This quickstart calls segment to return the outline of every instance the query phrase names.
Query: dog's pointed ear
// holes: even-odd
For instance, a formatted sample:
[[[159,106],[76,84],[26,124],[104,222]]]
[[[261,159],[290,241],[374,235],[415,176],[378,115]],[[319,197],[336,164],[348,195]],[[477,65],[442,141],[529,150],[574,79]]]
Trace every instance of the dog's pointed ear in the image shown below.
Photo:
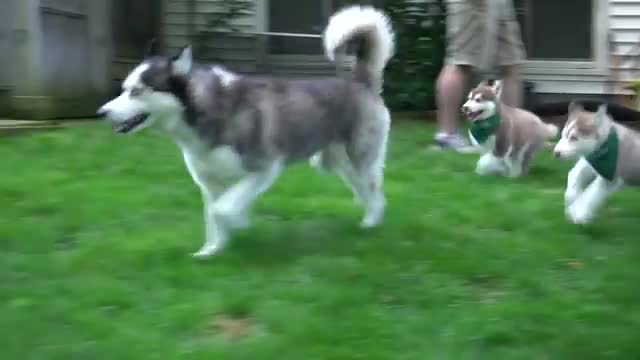
[[[569,105],[568,109],[568,113],[570,114],[584,110],[581,104],[577,102],[574,100],[572,100]]]
[[[597,114],[602,115],[606,115],[608,110],[607,105],[605,102],[604,104],[602,104],[598,107]]]
[[[193,65],[193,59],[192,50],[191,46],[186,46],[175,56],[173,57],[172,61],[173,69],[173,73],[177,75],[185,75],[190,72]]]
[[[500,80],[495,80],[492,88],[494,93],[495,93],[497,99],[499,99],[501,98],[502,90],[502,81]]]
[[[152,38],[149,42],[147,46],[147,48],[144,55],[145,58],[149,58],[160,54],[160,46],[158,41],[156,38]]]
[[[598,108],[596,113],[594,116],[594,121],[596,125],[599,125],[606,121],[608,115],[607,114],[607,104],[601,104]]]

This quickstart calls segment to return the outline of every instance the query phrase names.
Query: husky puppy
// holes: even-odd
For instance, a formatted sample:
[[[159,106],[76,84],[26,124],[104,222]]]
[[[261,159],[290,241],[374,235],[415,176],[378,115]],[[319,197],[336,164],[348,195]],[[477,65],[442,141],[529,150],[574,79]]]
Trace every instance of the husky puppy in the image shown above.
[[[333,14],[324,33],[325,55],[331,60],[350,43],[359,44],[351,80],[334,77],[324,79],[292,80],[247,76],[230,72],[221,66],[195,64],[189,46],[173,57],[163,56],[152,50],[143,62],[130,72],[124,82],[121,95],[101,107],[97,113],[111,120],[117,133],[133,133],[149,127],[167,135],[175,141],[181,150],[187,167],[195,183],[200,187],[204,202],[205,228],[205,243],[194,256],[206,257],[216,254],[224,245],[232,228],[248,226],[248,213],[253,202],[274,183],[285,167],[297,161],[306,160],[316,153],[316,164],[343,176],[365,208],[362,227],[373,227],[381,222],[385,205],[383,190],[383,172],[390,121],[390,115],[380,94],[384,69],[394,50],[394,35],[387,15],[371,7],[352,6]]]
[[[579,159],[568,175],[565,196],[565,214],[570,221],[575,224],[585,224],[591,222],[599,209],[604,203],[608,195],[618,190],[624,185],[640,186],[640,138],[640,134],[624,126],[614,122],[608,113],[606,104],[599,106],[596,112],[586,111],[579,103],[573,102],[569,105],[568,120],[562,131],[561,138],[555,146],[554,151],[556,158],[565,159]]]
[[[554,125],[545,123],[537,116],[525,110],[508,106],[500,101],[501,87],[501,82],[496,80],[492,87],[484,80],[474,89],[470,91],[467,101],[462,105],[462,111],[472,123],[469,132],[470,141],[475,145],[481,147],[483,153],[476,165],[476,173],[483,175],[496,174],[514,178],[526,174],[534,155],[543,148],[546,141],[557,136],[558,128]]]

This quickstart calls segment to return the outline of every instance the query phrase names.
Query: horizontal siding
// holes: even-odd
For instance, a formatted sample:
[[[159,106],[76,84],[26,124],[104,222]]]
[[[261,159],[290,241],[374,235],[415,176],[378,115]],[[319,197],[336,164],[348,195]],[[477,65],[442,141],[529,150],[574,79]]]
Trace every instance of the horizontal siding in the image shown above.
[[[610,34],[611,38],[610,69],[610,80],[614,82],[616,86],[616,92],[625,92],[621,90],[629,80],[640,78],[640,34],[640,0],[609,0],[610,8]]]
[[[193,1],[177,0],[164,0],[163,32],[165,44],[169,52],[177,51],[180,47],[190,44],[190,29],[194,30],[196,34],[207,31],[207,18],[212,14],[220,13],[223,9],[224,0],[197,0]],[[219,34],[213,37],[210,44],[204,44],[200,54],[196,54],[201,60],[221,62],[228,65],[232,70],[242,72],[256,72],[256,38],[249,36],[232,36]],[[257,16],[255,13],[236,20],[233,25],[238,27],[241,31],[256,31]]]
[[[537,91],[545,93],[599,94],[612,93],[626,93],[624,86],[632,79],[640,78],[640,50],[638,46],[640,42],[640,0],[608,0],[608,30],[610,39],[608,59],[608,75],[601,75],[585,70],[578,70],[562,73],[552,69],[527,69],[527,80],[535,82]]]
[[[262,56],[258,53],[259,47],[259,39],[254,35],[210,33],[213,37],[210,44],[206,44],[196,55],[200,60],[220,63],[232,70],[243,73],[254,73],[262,70],[258,67],[262,64],[269,73],[278,76],[325,76],[335,74],[335,67],[322,55],[307,57],[293,56]],[[188,1],[164,0],[164,10],[163,29],[165,42],[169,52],[174,52],[190,42],[190,30],[193,25],[195,32],[206,31],[207,15],[221,11],[221,5],[224,0],[199,0],[192,4]],[[259,17],[265,14],[254,14],[238,20],[234,25],[238,26],[241,32],[255,32],[263,29],[258,29]],[[256,10],[260,7],[258,1],[264,0],[256,0]],[[195,4],[195,15],[190,13]]]

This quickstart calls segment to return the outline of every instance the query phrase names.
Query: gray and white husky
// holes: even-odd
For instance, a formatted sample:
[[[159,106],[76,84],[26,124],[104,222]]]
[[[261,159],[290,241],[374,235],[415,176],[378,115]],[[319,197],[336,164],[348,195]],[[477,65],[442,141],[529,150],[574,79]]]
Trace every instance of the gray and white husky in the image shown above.
[[[591,222],[609,195],[618,190],[624,185],[640,186],[640,134],[616,122],[609,116],[606,105],[600,105],[596,113],[587,111],[578,102],[572,102],[569,106],[569,113],[567,122],[562,131],[562,136],[554,148],[554,153],[557,158],[564,159],[578,159],[568,175],[565,196],[565,214],[570,221],[576,224],[585,224]]]
[[[501,83],[498,79],[491,87],[487,81],[482,81],[477,87],[469,92],[468,98],[462,107],[462,111],[471,123],[469,134],[470,139],[473,144],[481,148],[483,153],[476,165],[476,173],[482,175],[497,174],[513,178],[527,174],[529,168],[534,157],[544,146],[546,141],[556,137],[559,129],[553,124],[546,124],[536,115],[526,110],[509,106],[505,104],[500,100],[502,88]]]
[[[380,95],[384,69],[394,51],[394,35],[388,18],[384,13],[371,7],[351,6],[332,15],[324,34],[325,55],[331,60],[350,43],[359,44],[351,79],[332,78],[303,80],[290,80],[248,76],[233,73],[220,66],[195,64],[189,46],[174,57],[160,56],[153,51],[125,78],[122,94],[100,108],[98,114],[111,120],[117,133],[132,133],[148,127],[172,137],[182,151],[187,168],[203,195],[205,214],[205,242],[195,257],[208,257],[221,250],[229,236],[228,229],[249,226],[248,213],[253,202],[272,185],[286,166],[294,162],[313,158],[312,163],[343,177],[366,209],[361,226],[373,227],[382,221],[385,204],[383,189],[383,172],[390,121],[390,114]]]

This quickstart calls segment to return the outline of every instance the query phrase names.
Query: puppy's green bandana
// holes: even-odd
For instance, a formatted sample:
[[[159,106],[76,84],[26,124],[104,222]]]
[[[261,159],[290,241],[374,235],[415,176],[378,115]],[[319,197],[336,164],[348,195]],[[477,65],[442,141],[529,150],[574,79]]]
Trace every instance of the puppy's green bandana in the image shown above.
[[[473,138],[478,144],[484,144],[492,134],[493,135],[500,126],[500,118],[497,113],[487,118],[474,121],[471,125],[469,130],[470,134]]]
[[[610,132],[606,140],[598,149],[586,157],[586,159],[589,163],[599,175],[610,181],[614,179],[616,171],[619,145],[619,139],[617,133],[614,128],[611,128]]]

